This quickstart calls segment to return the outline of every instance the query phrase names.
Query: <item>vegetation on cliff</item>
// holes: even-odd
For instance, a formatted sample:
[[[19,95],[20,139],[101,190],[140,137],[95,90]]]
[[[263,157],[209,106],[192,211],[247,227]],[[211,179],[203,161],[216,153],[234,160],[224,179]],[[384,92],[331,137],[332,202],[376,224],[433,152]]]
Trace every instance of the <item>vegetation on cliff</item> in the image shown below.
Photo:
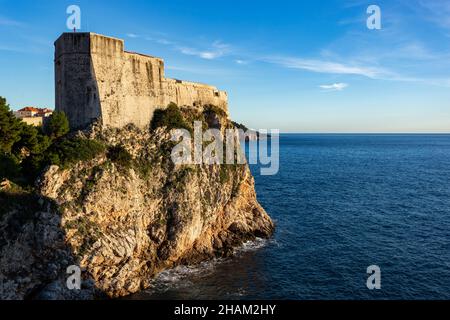
[[[64,113],[58,112],[53,113],[45,128],[32,126],[15,117],[8,105],[5,98],[0,97],[0,180],[6,178],[14,181],[23,186],[32,184],[37,176],[41,173],[45,166],[59,161],[60,150],[58,146],[66,147],[63,137],[69,132],[69,126],[68,121]],[[77,145],[73,147],[77,150]],[[68,159],[67,155],[64,159]]]
[[[154,130],[160,127],[165,127],[169,130],[174,129],[188,129],[190,128],[189,124],[185,120],[180,109],[176,104],[171,103],[164,109],[159,109],[155,110],[151,123],[151,128]]]
[[[225,257],[233,253],[234,248],[243,242],[257,237],[269,237],[273,229],[273,223],[256,199],[253,179],[247,165],[175,165],[169,157],[175,142],[171,140],[171,129],[181,127],[191,131],[193,121],[201,121],[203,128],[216,128],[222,130],[233,127],[225,112],[211,105],[199,108],[179,107],[172,104],[166,109],[157,111],[149,128],[142,130],[130,124],[122,129],[104,127],[95,124],[83,131],[64,133],[64,117],[58,117],[61,125],[51,130],[52,134],[34,128],[49,143],[39,152],[32,152],[17,162],[20,173],[30,167],[30,174],[38,177],[35,188],[25,192],[21,188],[13,192],[14,182],[0,196],[5,209],[0,218],[0,229],[11,231],[0,238],[0,297],[6,296],[15,298],[55,296],[61,298],[73,297],[74,292],[67,292],[65,285],[66,269],[71,263],[83,268],[83,283],[94,284],[84,286],[82,292],[101,292],[113,297],[123,296],[150,286],[150,278],[162,270],[181,264],[191,264],[215,257]],[[18,140],[12,139],[11,151]]]

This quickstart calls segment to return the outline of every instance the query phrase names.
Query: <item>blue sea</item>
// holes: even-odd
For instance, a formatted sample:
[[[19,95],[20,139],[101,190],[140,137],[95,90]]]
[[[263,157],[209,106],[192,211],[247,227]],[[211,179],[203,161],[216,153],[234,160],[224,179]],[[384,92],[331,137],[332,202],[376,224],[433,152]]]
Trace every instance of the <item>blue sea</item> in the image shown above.
[[[450,299],[450,135],[374,135],[282,134],[280,138],[280,171],[275,176],[260,176],[258,165],[250,166],[255,177],[258,200],[276,222],[276,232],[272,239],[246,243],[233,258],[207,262],[197,266],[181,267],[161,273],[154,281],[153,288],[135,295],[134,299]],[[367,285],[367,266],[378,265],[381,271],[381,290],[368,290]]]

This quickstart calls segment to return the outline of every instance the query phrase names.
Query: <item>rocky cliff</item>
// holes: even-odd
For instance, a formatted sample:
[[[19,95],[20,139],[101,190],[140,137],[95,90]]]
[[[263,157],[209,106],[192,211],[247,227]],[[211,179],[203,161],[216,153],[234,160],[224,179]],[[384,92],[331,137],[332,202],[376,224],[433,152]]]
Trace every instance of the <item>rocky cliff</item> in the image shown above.
[[[104,128],[94,125],[90,129],[76,133],[77,138],[95,140],[105,145],[107,151],[99,153],[95,158],[66,167],[50,166],[38,181],[37,194],[11,193],[2,200],[5,205],[0,216],[0,297],[13,299],[34,298],[90,298],[97,296],[117,297],[127,295],[148,287],[153,276],[162,270],[181,264],[191,264],[216,257],[230,256],[236,246],[256,237],[270,237],[274,227],[272,221],[257,201],[252,176],[247,165],[174,165],[169,156],[173,145],[169,128],[165,126],[144,129],[128,126],[122,129]],[[213,114],[206,110],[193,116],[191,111],[183,110],[183,117],[187,124],[194,116],[202,119],[206,126],[213,126],[223,129],[232,125],[225,115]],[[71,263],[82,268],[82,290],[68,290],[66,286],[66,269]]]

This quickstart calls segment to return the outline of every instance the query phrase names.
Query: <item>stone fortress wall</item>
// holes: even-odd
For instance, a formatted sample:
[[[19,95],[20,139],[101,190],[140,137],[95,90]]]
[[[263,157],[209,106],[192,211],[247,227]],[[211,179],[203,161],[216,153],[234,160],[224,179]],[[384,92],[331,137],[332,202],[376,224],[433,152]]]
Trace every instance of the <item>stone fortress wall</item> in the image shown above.
[[[69,119],[72,128],[82,128],[99,119],[103,125],[121,128],[127,124],[132,123],[141,128],[147,125],[151,120],[155,109],[166,107],[169,103],[173,102],[180,106],[200,107],[207,104],[213,104],[228,112],[228,100],[227,93],[209,85],[164,78],[164,63],[162,59],[137,53],[128,52],[124,50],[124,41],[119,39],[104,36],[92,33],[63,33],[55,43],[55,74],[56,110],[65,112]]]

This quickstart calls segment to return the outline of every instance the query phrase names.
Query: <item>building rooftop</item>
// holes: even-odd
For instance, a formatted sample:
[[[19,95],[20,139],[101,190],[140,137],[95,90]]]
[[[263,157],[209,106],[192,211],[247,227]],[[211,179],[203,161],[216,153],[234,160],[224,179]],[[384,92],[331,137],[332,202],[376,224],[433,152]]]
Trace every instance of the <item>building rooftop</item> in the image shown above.
[[[35,112],[39,112],[41,109],[34,107],[29,106],[25,107],[17,111],[28,111]]]
[[[47,113],[53,112],[54,111],[48,108],[40,108],[29,106],[23,108],[18,110],[19,111],[28,111],[32,112]]]

